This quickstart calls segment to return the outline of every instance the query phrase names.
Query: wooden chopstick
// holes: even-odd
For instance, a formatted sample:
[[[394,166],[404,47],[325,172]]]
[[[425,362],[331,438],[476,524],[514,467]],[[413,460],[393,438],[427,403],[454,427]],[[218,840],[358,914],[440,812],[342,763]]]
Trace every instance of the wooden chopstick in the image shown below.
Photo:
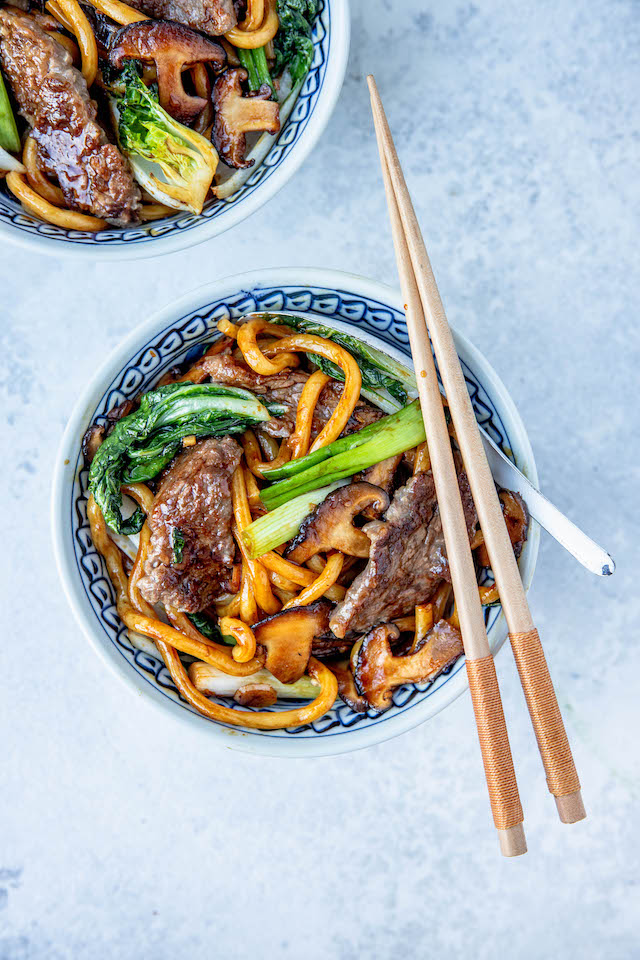
[[[395,250],[405,304],[405,311],[429,451],[464,647],[476,721],[492,810],[502,853],[506,856],[516,856],[525,853],[527,849],[523,825],[523,816],[494,664],[490,651],[450,440],[419,294],[394,192],[385,158],[379,126],[375,123]]]
[[[578,777],[540,640],[532,618],[495,487],[452,336],[382,104],[374,79],[370,76],[368,80],[378,143],[400,217],[402,230],[426,324],[432,343],[489,556],[509,630],[511,644],[546,774],[549,790],[554,796],[562,823],[573,823],[586,816]],[[460,609],[460,599],[456,591],[456,601]]]

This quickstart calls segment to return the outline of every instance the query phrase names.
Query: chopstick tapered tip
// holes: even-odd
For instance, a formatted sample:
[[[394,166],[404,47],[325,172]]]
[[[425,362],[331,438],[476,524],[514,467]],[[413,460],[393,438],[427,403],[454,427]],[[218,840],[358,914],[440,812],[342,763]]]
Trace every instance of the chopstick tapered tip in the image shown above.
[[[498,829],[498,834],[501,852],[504,857],[513,857],[522,855],[527,852],[527,845],[523,825],[524,824],[520,823],[512,827],[504,829]]]
[[[367,77],[367,82],[370,94],[371,101],[373,105],[377,105],[382,106],[380,96],[375,79],[373,74],[369,74]]]
[[[571,824],[583,820],[587,816],[580,790],[564,796],[556,796],[555,799],[558,812],[561,822],[565,824]]]

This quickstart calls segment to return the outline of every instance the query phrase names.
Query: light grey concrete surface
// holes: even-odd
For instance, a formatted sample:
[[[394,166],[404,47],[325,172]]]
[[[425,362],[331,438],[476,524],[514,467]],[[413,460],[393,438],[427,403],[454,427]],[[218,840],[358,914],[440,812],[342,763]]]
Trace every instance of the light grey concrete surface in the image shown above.
[[[352,52],[347,82],[325,138],[285,191],[249,221],[217,241],[159,261],[109,266],[35,257],[6,243],[0,248],[3,468],[2,630],[0,908],[0,960],[239,958],[511,958],[523,960],[564,956],[626,960],[640,955],[638,876],[638,488],[638,298],[640,7],[630,0],[486,0],[475,5],[441,0],[354,0]],[[52,459],[74,400],[97,363],[135,324],[188,288],[247,267],[291,264],[332,266],[396,281],[364,78],[373,69],[383,94],[451,319],[485,352],[514,395],[532,439],[544,491],[610,550],[619,564],[615,578],[600,581],[584,571],[554,543],[544,539],[531,597],[569,729],[590,815],[586,823],[563,828],[547,790],[509,651],[497,659],[525,812],[530,853],[515,862],[498,856],[468,696],[411,734],[358,754],[313,762],[261,760],[204,746],[129,695],[87,647],[61,594],[50,548],[48,506]]]

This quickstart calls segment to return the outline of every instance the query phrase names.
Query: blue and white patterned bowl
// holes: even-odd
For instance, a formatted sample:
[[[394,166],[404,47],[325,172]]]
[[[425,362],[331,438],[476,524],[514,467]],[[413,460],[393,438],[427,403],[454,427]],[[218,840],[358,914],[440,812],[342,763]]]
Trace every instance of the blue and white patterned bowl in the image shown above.
[[[230,199],[209,201],[199,216],[181,212],[165,219],[127,228],[112,228],[96,233],[68,230],[46,223],[26,212],[0,179],[0,236],[42,253],[114,260],[146,258],[174,252],[215,237],[247,218],[277,193],[300,167],[322,135],[335,106],[343,83],[349,52],[350,24],[348,0],[320,0],[320,10],[313,31],[315,53],[311,68],[292,112],[266,159]]]
[[[388,739],[428,719],[461,694],[467,684],[462,658],[433,683],[399,688],[394,695],[394,706],[380,717],[356,714],[339,700],[329,713],[308,726],[278,731],[246,731],[213,722],[192,711],[180,698],[162,661],[133,648],[115,610],[114,593],[103,561],[93,546],[86,517],[87,475],[80,442],[89,423],[123,401],[153,387],[167,369],[217,336],[217,321],[260,310],[309,312],[329,325],[347,326],[359,337],[373,343],[405,364],[410,353],[400,293],[378,283],[335,271],[293,268],[254,272],[218,281],[191,293],[134,331],[97,372],[72,414],[59,451],[53,490],[53,532],[56,557],[64,588],[77,618],[96,650],[130,687],[150,702],[188,723],[191,728],[232,748],[269,755],[320,756],[341,753]],[[456,342],[479,422],[534,483],[538,483],[535,462],[524,426],[505,388],[482,354],[458,333]],[[538,528],[534,522],[520,559],[521,574],[528,589],[533,575],[538,549]],[[493,652],[503,644],[507,631],[500,608],[489,608],[486,613],[489,638]]]

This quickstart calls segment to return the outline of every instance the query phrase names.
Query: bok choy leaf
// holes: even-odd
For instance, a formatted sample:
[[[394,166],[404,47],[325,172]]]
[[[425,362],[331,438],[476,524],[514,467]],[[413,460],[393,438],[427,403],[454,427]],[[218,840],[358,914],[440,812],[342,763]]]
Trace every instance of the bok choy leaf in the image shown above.
[[[408,369],[383,352],[351,335],[316,322],[310,319],[286,314],[266,314],[267,319],[273,323],[286,325],[309,334],[314,334],[336,342],[349,351],[358,364],[362,377],[363,395],[368,396],[383,409],[387,412],[393,412],[408,403],[411,393],[414,397],[418,391],[414,374]],[[339,381],[344,381],[344,375],[340,368],[327,359],[310,353],[308,358],[327,374]]]
[[[145,517],[139,507],[127,521],[122,516],[122,484],[148,481],[157,475],[179,451],[183,437],[223,436],[244,431],[248,427],[270,420],[270,411],[249,391],[212,384],[197,384],[182,382],[160,387],[143,395],[139,409],[120,420],[99,448],[92,462],[89,475],[89,488],[102,512],[107,524],[118,533],[127,534],[139,532]]]
[[[275,55],[274,74],[279,74],[288,66],[294,84],[307,73],[311,65],[313,58],[312,25],[319,8],[318,0],[278,0],[277,9],[279,20],[279,28],[273,42]]]
[[[119,144],[131,164],[136,179],[155,199],[173,208],[200,214],[218,164],[218,155],[211,143],[198,133],[175,120],[160,106],[155,86],[147,87],[139,76],[134,65],[128,62],[117,79],[109,88],[109,98]]]
[[[200,633],[209,640],[215,643],[223,643],[229,646],[234,646],[236,642],[235,638],[229,635],[222,634],[218,625],[209,617],[204,613],[199,613],[187,614],[188,618]]]

